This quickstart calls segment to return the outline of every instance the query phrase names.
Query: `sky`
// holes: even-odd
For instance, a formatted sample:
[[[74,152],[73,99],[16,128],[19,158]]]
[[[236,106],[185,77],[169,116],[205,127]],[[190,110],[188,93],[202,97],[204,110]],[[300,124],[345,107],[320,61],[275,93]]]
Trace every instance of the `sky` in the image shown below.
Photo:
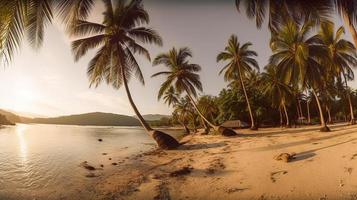
[[[86,69],[90,59],[94,56],[95,51],[91,51],[78,62],[74,62],[73,56],[70,49],[71,39],[64,32],[62,26],[58,21],[47,27],[43,47],[38,50],[31,49],[25,41],[21,49],[17,54],[13,62],[8,66],[0,68],[0,108],[14,111],[27,116],[46,116],[50,117],[63,115],[93,112],[105,112],[129,115],[133,115],[134,113],[128,102],[124,88],[116,90],[104,83],[97,88],[89,88],[89,83],[86,73]],[[193,53],[192,63],[199,64],[202,68],[200,75],[204,90],[202,94],[217,95],[227,84],[218,73],[223,66],[223,63],[216,63],[216,55],[223,50],[230,35],[236,34],[241,43],[249,41],[253,43],[252,49],[258,53],[257,59],[262,71],[271,53],[269,46],[270,33],[265,25],[261,30],[257,29],[254,22],[248,19],[244,12],[238,14],[233,0],[214,1],[162,0],[145,0],[144,5],[150,16],[150,26],[159,32],[165,44],[161,47],[146,45],[153,59],[159,53],[166,52],[173,47],[189,47]],[[135,103],[142,114],[170,114],[172,110],[161,101],[157,101],[157,93],[164,78],[151,78],[151,75],[165,68],[161,66],[154,66],[143,57],[136,56],[143,72],[146,83],[145,87],[133,78],[129,84]],[[104,6],[99,0],[91,13],[90,19],[100,23]],[[336,24],[342,25],[339,17],[335,17]],[[347,30],[345,38],[351,40],[350,34]],[[351,82],[350,86],[357,88],[357,82]]]

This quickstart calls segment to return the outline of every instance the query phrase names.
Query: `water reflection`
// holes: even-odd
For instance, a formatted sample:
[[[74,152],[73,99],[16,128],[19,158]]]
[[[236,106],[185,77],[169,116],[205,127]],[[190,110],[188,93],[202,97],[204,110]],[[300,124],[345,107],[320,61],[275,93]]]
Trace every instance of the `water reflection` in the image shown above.
[[[20,124],[22,125],[17,125],[16,130],[16,134],[18,139],[19,145],[19,156],[21,159],[23,165],[25,165],[27,161],[27,157],[28,151],[27,144],[25,136],[26,125],[24,125]]]
[[[93,180],[86,177],[88,171],[79,166],[81,162],[86,161],[98,168],[101,164],[105,165],[104,170],[99,170],[95,173],[102,175],[116,168],[112,163],[119,161],[134,154],[151,149],[154,142],[145,132],[142,128],[126,127],[100,127],[78,126],[45,125],[25,124],[17,124],[16,126],[0,129],[0,200],[9,200],[35,199],[39,200],[58,199],[87,199],[94,195],[91,190],[85,188],[93,186]],[[104,141],[98,142],[99,138]]]

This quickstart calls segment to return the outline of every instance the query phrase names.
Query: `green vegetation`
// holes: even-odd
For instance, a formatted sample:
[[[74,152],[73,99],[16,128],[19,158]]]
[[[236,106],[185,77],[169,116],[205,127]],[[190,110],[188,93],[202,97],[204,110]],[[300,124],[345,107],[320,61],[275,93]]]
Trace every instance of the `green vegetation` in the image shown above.
[[[245,86],[244,81],[250,73],[252,73],[253,67],[255,70],[259,70],[259,66],[257,62],[253,57],[258,56],[256,52],[249,50],[249,47],[253,44],[249,43],[245,43],[240,45],[236,36],[232,35],[228,41],[228,45],[225,49],[225,51],[220,53],[217,57],[217,62],[224,61],[229,61],[229,63],[223,67],[223,68],[220,72],[220,74],[225,71],[224,78],[227,81],[235,80],[239,79],[246,101],[248,109],[250,115],[251,125],[251,130],[256,130],[255,122],[254,119],[250,103]]]
[[[357,101],[357,91],[348,87],[348,82],[354,79],[352,68],[357,66],[357,57],[356,53],[357,37],[355,26],[357,22],[357,2],[350,0],[301,0],[297,1],[283,0],[279,1],[265,0],[235,0],[239,12],[244,7],[248,17],[255,20],[257,27],[261,28],[266,17],[271,35],[270,45],[272,54],[262,73],[256,61],[257,53],[250,49],[251,43],[240,43],[234,34],[230,37],[224,51],[217,55],[217,62],[227,62],[220,73],[224,72],[224,79],[229,82],[227,88],[223,88],[218,96],[198,95],[203,89],[199,73],[201,69],[200,65],[190,63],[192,53],[189,48],[172,48],[169,52],[160,54],[153,60],[153,65],[164,65],[167,70],[154,74],[153,77],[162,76],[166,78],[158,92],[158,100],[163,99],[166,104],[174,109],[172,118],[162,118],[148,123],[138,110],[131,96],[128,83],[131,77],[137,78],[144,85],[144,78],[135,56],[142,55],[150,61],[150,53],[141,44],[151,44],[162,45],[162,39],[156,31],[145,26],[149,23],[149,16],[140,0],[119,1],[114,4],[109,0],[103,0],[105,7],[102,24],[86,21],[95,1],[89,0],[74,1],[70,0],[51,1],[47,0],[1,0],[0,17],[0,61],[11,62],[14,53],[20,46],[25,34],[34,48],[38,48],[42,44],[44,27],[53,20],[55,12],[65,24],[67,33],[72,37],[77,38],[71,45],[76,61],[92,49],[98,50],[90,62],[87,71],[91,86],[98,86],[103,81],[117,89],[124,87],[130,103],[140,123],[155,140],[161,148],[170,149],[178,147],[179,143],[172,137],[162,132],[152,129],[150,125],[182,125],[189,134],[189,127],[196,131],[197,127],[203,127],[207,135],[210,128],[228,136],[237,134],[233,131],[218,125],[228,120],[250,121],[252,130],[262,126],[289,126],[301,124],[321,123],[321,131],[329,131],[327,124],[342,120],[355,124],[356,109],[352,103]],[[71,116],[45,120],[60,123],[68,123],[69,119],[74,120],[70,123],[91,125],[96,122],[109,123],[134,122],[132,118],[107,114],[99,120],[98,113],[83,116]],[[338,14],[342,17],[354,40],[355,45],[343,38],[344,28],[340,26],[336,31],[331,18],[331,14]],[[24,120],[5,113],[6,118],[20,122]],[[46,119],[35,119],[40,121]]]
[[[201,81],[198,73],[201,69],[200,65],[195,64],[191,64],[188,60],[188,58],[192,57],[192,52],[187,47],[177,50],[174,48],[167,53],[163,53],[158,55],[153,62],[153,66],[163,64],[169,70],[156,73],[151,77],[155,77],[161,75],[165,76],[166,80],[162,84],[160,89],[158,93],[158,99],[160,99],[164,93],[172,87],[180,94],[185,92],[195,110],[202,120],[215,130],[226,136],[237,135],[234,131],[214,124],[207,119],[199,108],[194,98],[197,97],[197,90],[201,91],[203,90]]]

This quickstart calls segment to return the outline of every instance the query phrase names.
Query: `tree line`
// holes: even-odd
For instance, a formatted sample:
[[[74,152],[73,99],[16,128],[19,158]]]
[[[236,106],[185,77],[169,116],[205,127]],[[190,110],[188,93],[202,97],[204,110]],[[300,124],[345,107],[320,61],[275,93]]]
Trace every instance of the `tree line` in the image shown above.
[[[307,105],[311,123],[311,113],[317,112],[321,126],[321,131],[329,131],[326,121],[326,112],[330,121],[337,115],[334,111],[336,105],[343,107],[348,106],[350,122],[354,123],[353,99],[356,94],[348,88],[347,81],[354,79],[352,68],[356,66],[356,57],[357,33],[354,27],[357,21],[357,2],[349,0],[301,0],[297,1],[285,0],[235,0],[236,6],[239,12],[244,8],[248,17],[254,19],[258,28],[262,27],[264,20],[268,18],[268,27],[271,33],[270,45],[272,52],[268,65],[260,73],[258,64],[255,59],[257,55],[250,42],[242,43],[235,34],[229,38],[226,46],[217,57],[217,62],[222,63],[222,73],[225,80],[230,83],[228,88],[223,89],[218,97],[197,96],[203,89],[199,74],[202,66],[189,62],[193,55],[188,47],[174,48],[155,57],[152,65],[163,65],[167,67],[166,71],[155,73],[153,77],[164,75],[165,79],[157,95],[175,107],[174,115],[183,126],[187,127],[188,121],[199,120],[207,131],[211,128],[223,135],[228,136],[236,135],[235,131],[219,125],[223,120],[238,117],[250,122],[251,129],[255,130],[266,120],[277,121],[271,116],[270,111],[279,113],[280,124],[291,125],[295,105],[297,106],[298,120],[304,118],[302,105],[306,94],[306,103],[312,106],[316,103],[312,111]],[[0,59],[2,63],[11,63],[14,53],[19,49],[25,34],[33,48],[41,47],[45,27],[57,16],[65,25],[67,34],[74,39],[71,47],[76,62],[91,49],[96,49],[96,53],[89,63],[87,70],[90,85],[96,87],[103,82],[117,89],[124,87],[129,101],[144,128],[155,140],[160,148],[167,149],[177,148],[180,144],[177,140],[161,131],[155,130],[143,119],[132,98],[128,83],[131,78],[136,78],[144,85],[144,77],[136,60],[135,55],[141,55],[151,61],[150,53],[142,44],[152,44],[161,46],[163,42],[158,32],[148,26],[150,18],[141,0],[121,1],[103,0],[105,10],[102,23],[89,22],[88,18],[96,1],[92,0],[1,0],[0,17]],[[340,26],[336,31],[331,19],[331,14],[338,14],[342,16],[354,40],[355,45],[342,38],[345,30]],[[170,94],[177,96],[178,101],[172,100]],[[318,33],[313,32],[315,27],[319,27]],[[192,114],[184,109],[190,109]]]

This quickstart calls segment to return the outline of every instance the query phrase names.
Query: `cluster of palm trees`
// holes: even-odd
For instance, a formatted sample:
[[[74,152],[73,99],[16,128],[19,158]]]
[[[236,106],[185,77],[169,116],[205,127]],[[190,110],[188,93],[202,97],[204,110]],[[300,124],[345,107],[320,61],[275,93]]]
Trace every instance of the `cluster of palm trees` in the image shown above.
[[[254,113],[245,83],[255,77],[264,87],[264,92],[271,98],[272,106],[280,110],[281,116],[285,115],[287,126],[289,123],[287,107],[292,99],[307,93],[312,93],[318,107],[323,131],[328,131],[324,116],[324,110],[329,111],[329,100],[337,97],[333,89],[342,84],[346,95],[349,100],[351,123],[354,123],[353,107],[350,93],[347,89],[347,81],[353,79],[352,67],[357,66],[355,46],[341,37],[345,30],[341,27],[335,32],[333,23],[328,21],[331,14],[336,12],[342,16],[352,35],[357,47],[357,35],[354,27],[357,21],[357,2],[349,0],[301,0],[297,1],[283,0],[235,0],[238,10],[244,5],[248,16],[255,19],[258,27],[262,26],[265,17],[268,16],[268,25],[272,35],[270,45],[273,53],[264,73],[258,73],[259,67],[255,59],[258,54],[250,49],[251,43],[240,43],[235,35],[231,36],[225,49],[217,57],[217,62],[226,62],[221,71],[226,81],[234,82],[243,91],[252,129],[257,129]],[[130,103],[144,128],[155,140],[162,149],[175,149],[181,144],[169,135],[151,128],[141,115],[132,98],[128,83],[132,77],[137,78],[144,85],[144,77],[136,60],[135,55],[142,55],[151,61],[149,52],[142,44],[162,45],[162,39],[156,31],[148,27],[149,16],[143,5],[142,0],[120,1],[103,0],[105,7],[102,23],[91,22],[87,20],[95,3],[93,0],[0,0],[0,62],[11,63],[14,52],[19,49],[25,34],[34,48],[41,47],[45,26],[53,21],[54,16],[58,16],[66,26],[66,32],[72,37],[76,38],[72,43],[72,49],[76,62],[91,49],[97,49],[96,53],[89,63],[87,71],[91,86],[99,86],[103,81],[117,89],[124,86]],[[199,75],[200,65],[189,62],[192,52],[187,48],[174,49],[159,55],[153,60],[153,65],[165,65],[168,71],[158,72],[152,76],[166,76],[158,93],[158,98],[175,107],[174,115],[187,130],[187,121],[199,118],[207,131],[211,128],[226,136],[237,135],[233,130],[217,125],[212,113],[218,113],[211,105],[212,99],[197,98],[197,92],[203,90]],[[315,26],[321,26],[317,35],[310,36]],[[181,94],[187,95],[180,99]]]

